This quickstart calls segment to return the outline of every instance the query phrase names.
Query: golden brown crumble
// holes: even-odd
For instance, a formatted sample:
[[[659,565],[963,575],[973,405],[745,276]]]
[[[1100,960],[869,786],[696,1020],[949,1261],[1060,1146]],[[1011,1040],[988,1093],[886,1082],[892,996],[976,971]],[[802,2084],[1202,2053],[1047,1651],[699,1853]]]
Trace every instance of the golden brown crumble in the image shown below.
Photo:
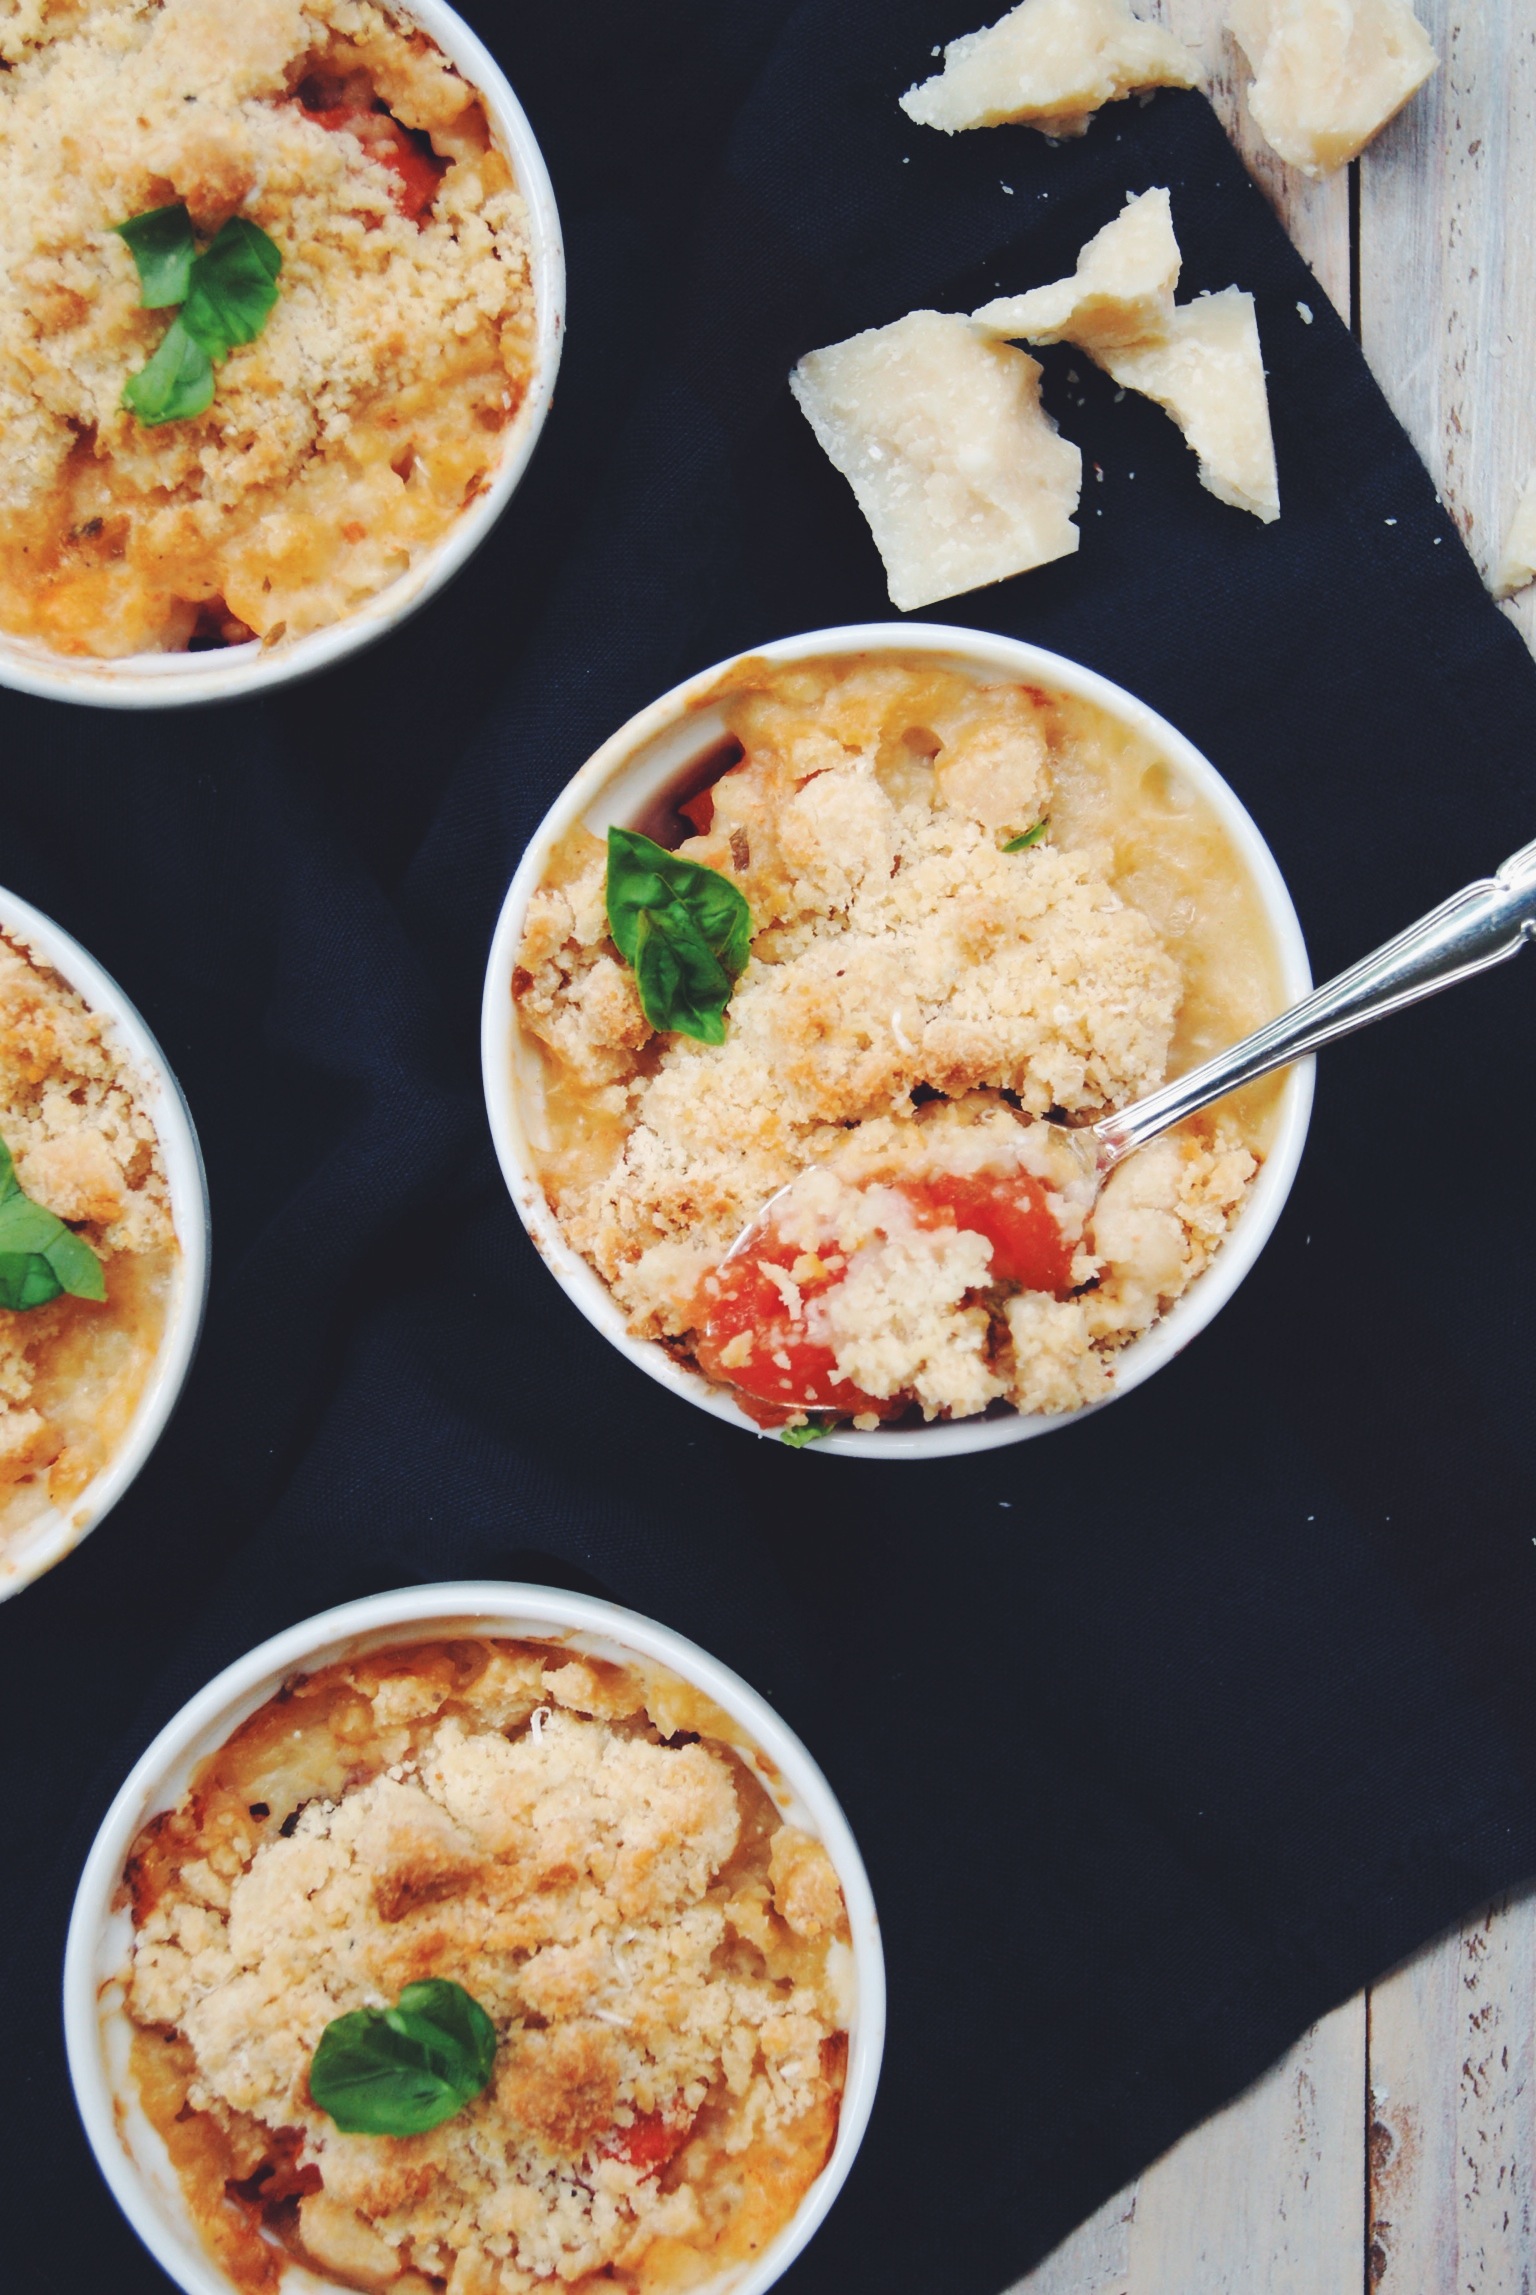
[[[758,2249],[788,2216],[825,2161],[835,2133],[850,2002],[852,1955],[840,1888],[821,1843],[783,1822],[718,1709],[663,1669],[576,1657],[556,1644],[478,1640],[418,1644],[301,1677],[251,1719],[205,1767],[180,1805],[145,1829],[127,1871],[136,1924],[130,1991],[140,2085],[154,2123],[172,2131],[190,2201],[215,2251],[243,2285],[261,2285],[277,2261],[271,2238],[352,2285],[460,2295],[518,2295],[590,2279],[638,2291],[677,2286]],[[344,2136],[309,2097],[307,2067],[327,2022],[431,1975],[463,1983],[496,2023],[499,2049],[491,2087],[428,2135],[405,2138]]]
[[[1202,1033],[1229,1042],[1273,1008],[1269,942],[1234,854],[1151,755],[1119,758],[1112,721],[1041,692],[922,663],[858,659],[733,670],[722,711],[743,755],[713,786],[710,826],[678,849],[737,882],[752,909],[752,955],[732,994],[723,1046],[653,1034],[606,930],[604,847],[581,827],[564,839],[530,904],[513,987],[518,1017],[544,1064],[526,1113],[549,1198],[566,1234],[609,1284],[637,1335],[695,1344],[711,1274],[770,1197],[794,1180],[803,1252],[835,1252],[849,1271],[806,1308],[790,1266],[763,1263],[800,1335],[835,1352],[837,1376],[877,1402],[909,1396],[929,1415],[1074,1408],[1107,1392],[1113,1352],[1146,1327],[1199,1275],[1236,1215],[1263,1142],[1243,1109],[1196,1123],[1113,1177],[1088,1228],[1042,1115],[1090,1117],[1155,1088],[1172,1055],[1203,1055]],[[995,1296],[987,1245],[975,1231],[909,1219],[891,1189],[934,1171],[986,1173],[1028,1167],[1052,1193],[1072,1260],[1071,1295]],[[770,1398],[782,1411],[803,1400],[788,1360]],[[1025,851],[1004,849],[1048,815],[1053,832]],[[744,1370],[751,1340],[738,1335],[722,1367]]]
[[[524,203],[473,92],[423,33],[372,0],[84,0],[49,8],[8,0],[0,19],[0,281],[0,626],[68,652],[116,656],[256,635],[271,640],[332,623],[394,579],[484,485],[531,375],[533,315]],[[205,233],[237,211],[256,222],[282,250],[279,300],[262,335],[220,366],[214,403],[197,419],[146,429],[120,404],[124,382],[158,346],[168,314],[142,310],[132,254],[111,228],[137,212],[182,200]],[[411,217],[371,130],[384,109],[444,169],[426,215]],[[340,95],[359,112],[350,128],[317,117]]]

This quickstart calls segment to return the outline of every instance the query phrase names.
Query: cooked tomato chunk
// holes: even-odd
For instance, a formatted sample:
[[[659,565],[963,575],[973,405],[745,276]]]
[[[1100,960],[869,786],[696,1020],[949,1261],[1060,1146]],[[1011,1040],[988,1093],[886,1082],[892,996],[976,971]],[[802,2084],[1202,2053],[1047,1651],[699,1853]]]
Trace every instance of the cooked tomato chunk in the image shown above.
[[[599,2149],[607,2156],[621,2159],[646,2174],[659,2172],[686,2143],[691,2132],[691,2121],[668,2119],[662,2112],[639,2113],[628,2128],[614,2129],[602,2142]]]
[[[995,1282],[1017,1285],[1021,1289],[1066,1295],[1071,1289],[1071,1249],[1065,1241],[1043,1185],[1028,1172],[959,1175],[940,1174],[897,1182],[912,1205],[920,1224],[929,1228],[949,1225],[983,1234],[992,1245],[992,1275]]]
[[[780,1425],[802,1408],[833,1409],[846,1415],[873,1410],[886,1415],[902,1405],[879,1401],[838,1376],[832,1349],[809,1340],[802,1322],[793,1317],[783,1289],[765,1270],[769,1264],[789,1270],[802,1262],[800,1253],[769,1230],[747,1256],[726,1261],[708,1281],[700,1299],[700,1333],[694,1352],[707,1375],[737,1388],[749,1413],[765,1426]],[[840,1269],[797,1285],[805,1302],[840,1279]]]
[[[364,146],[370,158],[385,166],[397,179],[392,191],[393,202],[406,217],[419,222],[431,205],[447,163],[437,159],[386,111],[351,102],[343,102],[318,108],[302,103],[305,115],[329,131],[351,131]]]
[[[838,1374],[833,1350],[809,1337],[805,1311],[811,1302],[843,1279],[845,1263],[834,1251],[825,1260],[784,1242],[772,1225],[707,1277],[696,1302],[695,1358],[708,1376],[737,1390],[743,1408],[762,1426],[780,1426],[799,1411],[830,1411],[844,1417],[871,1412],[885,1418],[902,1413],[910,1397],[875,1398]],[[1042,1184],[1028,1173],[935,1174],[896,1180],[919,1227],[955,1227],[980,1233],[991,1243],[991,1282],[1066,1296],[1071,1291],[1071,1253]]]

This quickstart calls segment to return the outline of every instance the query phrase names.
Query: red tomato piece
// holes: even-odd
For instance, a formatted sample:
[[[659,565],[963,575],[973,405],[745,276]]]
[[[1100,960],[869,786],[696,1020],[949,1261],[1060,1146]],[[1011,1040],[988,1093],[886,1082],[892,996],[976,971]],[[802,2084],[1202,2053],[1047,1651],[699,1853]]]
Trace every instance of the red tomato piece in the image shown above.
[[[646,2175],[658,2172],[682,2149],[691,2132],[692,2122],[669,2121],[661,2112],[637,2114],[630,2127],[612,2130],[599,2147],[604,2156],[622,2159]]]
[[[306,116],[331,132],[348,131],[359,137],[370,157],[390,170],[397,180],[391,194],[400,212],[417,223],[430,207],[447,164],[424,152],[403,126],[386,112],[354,104],[344,103],[317,109],[301,104]]]
[[[991,1244],[993,1280],[1065,1296],[1072,1290],[1071,1251],[1052,1212],[1046,1190],[1032,1174],[1019,1172],[1010,1174],[939,1175],[897,1182],[912,1204],[920,1224],[929,1228],[949,1225],[983,1234]]]
[[[798,1409],[828,1408],[846,1415],[872,1411],[888,1416],[904,1407],[901,1402],[876,1400],[837,1375],[833,1351],[808,1339],[803,1325],[792,1321],[783,1294],[760,1264],[767,1261],[790,1270],[800,1254],[768,1231],[750,1253],[721,1264],[699,1295],[696,1357],[708,1376],[736,1388],[748,1413],[764,1426],[783,1425]],[[743,1333],[751,1334],[752,1346],[748,1360],[724,1362],[722,1356]],[[840,1276],[840,1269],[822,1279],[800,1284],[803,1300],[829,1288]]]
[[[714,812],[713,788],[710,786],[700,790],[677,808],[678,812],[691,823],[698,833],[707,834],[712,827]]]

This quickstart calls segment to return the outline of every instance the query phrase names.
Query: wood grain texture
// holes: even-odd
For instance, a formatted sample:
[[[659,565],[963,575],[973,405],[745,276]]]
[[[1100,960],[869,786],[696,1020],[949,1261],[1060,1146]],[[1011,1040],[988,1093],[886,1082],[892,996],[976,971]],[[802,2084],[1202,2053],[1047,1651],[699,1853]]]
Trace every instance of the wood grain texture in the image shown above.
[[[1014,2295],[1416,2295],[1536,2295],[1536,1890],[1493,1906],[1323,2022],[1246,2095],[1192,2133],[1022,2282]],[[1536,461],[1536,0],[1415,0],[1443,60],[1440,72],[1360,160],[1356,325],[1368,360],[1485,571],[1496,561],[1520,490]],[[1201,57],[1217,112],[1340,312],[1350,317],[1351,254],[1348,176],[1315,185],[1286,168],[1258,140],[1241,101],[1246,74],[1223,26],[1227,0],[1158,0],[1154,11]],[[1505,606],[1536,651],[1536,585]]]
[[[1536,268],[1532,245],[1532,208],[1536,182],[1536,0],[1415,0],[1442,60],[1440,71],[1360,160],[1360,336],[1368,361],[1485,572],[1496,562],[1522,485],[1536,465]],[[1505,608],[1536,647],[1536,589],[1529,589]]]
[[[1533,2236],[1532,2175],[1536,2141],[1536,1897],[1502,1901],[1373,1989],[1369,2010],[1372,2116],[1369,2134],[1368,2291],[1377,2295],[1531,2295],[1536,2258]]]
[[[1083,2228],[1016,2289],[1015,2295],[1361,2295],[1365,2238],[1365,2162],[1366,2006],[1361,1996],[1316,2025],[1254,2088],[1194,2131]]]
[[[1294,242],[1343,318],[1350,319],[1351,252],[1348,177],[1344,172],[1315,183],[1283,163],[1266,145],[1249,118],[1244,97],[1249,75],[1239,51],[1224,27],[1229,0],[1157,0],[1156,8],[1138,8],[1138,13],[1158,16],[1201,61],[1208,96],[1249,169],[1278,212]]]
[[[1106,2204],[1018,2286],[1013,2295],[1130,2295],[1130,2231],[1137,2204],[1139,2186],[1133,2184]]]
[[[1364,2238],[1364,2175],[1365,2003],[1358,1997],[1323,2020],[1249,2093],[1196,2131],[1141,2179],[1129,2233],[1129,2286],[1185,2295],[1359,2295]]]

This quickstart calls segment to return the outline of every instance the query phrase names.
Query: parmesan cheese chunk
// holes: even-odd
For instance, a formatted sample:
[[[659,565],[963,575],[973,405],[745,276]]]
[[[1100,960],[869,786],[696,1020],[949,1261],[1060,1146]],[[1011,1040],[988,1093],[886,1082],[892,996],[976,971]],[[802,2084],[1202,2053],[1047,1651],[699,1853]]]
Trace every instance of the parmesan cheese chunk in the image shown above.
[[[1503,598],[1513,595],[1536,578],[1536,474],[1527,482],[1516,508],[1507,536],[1501,558],[1490,583],[1494,595]]]
[[[1123,210],[1082,248],[1074,275],[1019,296],[999,298],[975,312],[974,322],[992,334],[1046,345],[1068,340],[1096,355],[1100,347],[1138,343],[1171,320],[1182,258],[1172,224],[1170,194],[1159,187],[1129,200]]]
[[[1437,69],[1437,54],[1408,0],[1232,0],[1227,24],[1255,74],[1247,97],[1254,122],[1277,155],[1310,176],[1322,175],[1354,159]]]
[[[1102,362],[1118,383],[1153,399],[1170,414],[1199,458],[1199,480],[1217,498],[1270,524],[1280,517],[1278,481],[1254,299],[1250,294],[1232,287],[1175,309],[1165,334],[1107,352]]]
[[[884,562],[892,601],[903,612],[1006,578],[1076,551],[1080,537],[1072,519],[1081,487],[1081,453],[1060,435],[1039,401],[1040,367],[1028,355],[983,337],[964,317],[919,310],[894,323],[808,354],[791,375],[791,388],[825,452],[851,485]]]
[[[1252,296],[1235,288],[1176,307],[1173,297],[1181,265],[1167,189],[1153,189],[1132,200],[1083,250],[1074,276],[1016,297],[998,299],[975,312],[973,323],[998,336],[1021,335],[1036,343],[1072,342],[1085,351],[1122,386],[1152,398],[1172,416],[1199,457],[1201,482],[1219,499],[1272,523],[1281,512],[1261,348]]]
[[[1194,58],[1167,30],[1134,18],[1126,0],[1024,0],[995,25],[953,41],[945,49],[943,70],[899,99],[911,120],[947,133],[1019,120],[1057,137],[1083,134],[1092,115],[1104,104],[1149,86],[1195,86],[1199,74]]]

